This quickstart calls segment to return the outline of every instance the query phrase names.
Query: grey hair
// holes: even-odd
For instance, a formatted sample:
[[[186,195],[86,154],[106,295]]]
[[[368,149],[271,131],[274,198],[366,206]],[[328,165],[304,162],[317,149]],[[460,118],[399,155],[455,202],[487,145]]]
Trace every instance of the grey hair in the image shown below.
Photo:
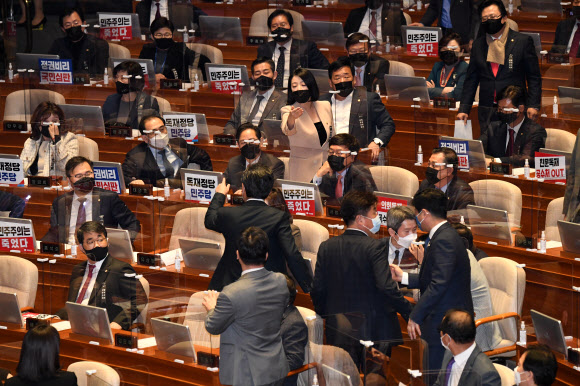
[[[406,220],[415,220],[415,216],[414,212],[412,208],[408,206],[398,206],[390,208],[387,214],[387,227],[392,229],[397,232],[402,224]]]

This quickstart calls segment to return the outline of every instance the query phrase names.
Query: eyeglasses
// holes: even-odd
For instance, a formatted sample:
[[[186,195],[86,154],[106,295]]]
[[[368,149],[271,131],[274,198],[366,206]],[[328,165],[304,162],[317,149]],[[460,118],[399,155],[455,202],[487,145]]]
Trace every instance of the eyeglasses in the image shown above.
[[[88,171],[84,173],[79,173],[74,175],[73,177],[76,179],[80,179],[84,177],[92,177],[94,175],[93,171]]]
[[[163,34],[159,33],[156,33],[152,36],[157,39],[166,38],[172,38],[173,34],[168,32],[168,33]]]
[[[484,16],[481,18],[482,22],[485,22],[489,20],[496,20],[501,18],[503,16],[501,15],[492,15],[488,16]]]
[[[86,240],[83,244],[87,247],[89,247],[85,249],[89,250],[94,248],[95,244],[102,245],[106,242],[106,238],[100,236],[95,240]]]
[[[447,166],[447,164],[446,163],[432,162],[428,162],[428,166],[432,168],[437,169],[439,167],[441,168],[437,170],[442,170],[443,168]]]
[[[348,53],[349,55],[362,54],[368,55],[369,51],[365,49],[361,49],[357,50],[356,49],[354,50],[349,50]]]
[[[73,26],[78,26],[82,24],[80,20],[75,20],[75,21],[67,23],[66,23],[62,26],[66,29],[67,29]]]
[[[143,133],[146,134],[150,137],[152,137],[159,133],[164,134],[168,133],[167,132],[167,130],[166,126],[161,126],[156,129],[150,130],[144,130]]]
[[[328,155],[331,156],[333,155],[342,157],[346,158],[347,156],[351,155],[351,152],[349,151],[344,151],[342,150],[336,151],[329,149],[328,151]]]

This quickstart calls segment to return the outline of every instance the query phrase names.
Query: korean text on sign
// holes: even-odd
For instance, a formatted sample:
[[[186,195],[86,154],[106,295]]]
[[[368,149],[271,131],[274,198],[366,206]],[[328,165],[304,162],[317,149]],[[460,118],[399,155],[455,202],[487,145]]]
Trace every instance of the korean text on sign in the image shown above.
[[[32,235],[33,234],[31,224],[21,225],[16,225],[12,223],[4,222],[0,222],[0,251],[4,251],[17,250],[23,252],[35,252],[34,239]]]
[[[130,15],[116,14],[100,14],[99,18],[100,34],[100,38],[106,40],[130,40],[132,37],[132,24]]]
[[[315,216],[315,198],[314,188],[283,184],[282,189],[283,195],[289,210],[293,214],[300,213],[309,216]]]
[[[435,57],[438,56],[438,33],[435,31],[428,31],[412,29],[407,29],[407,52],[409,55],[420,56],[418,55],[431,56]]]
[[[118,174],[116,167],[95,167],[94,170],[95,186],[103,189],[115,192],[119,194],[123,193],[123,188],[120,183],[120,177]]]
[[[170,138],[182,138],[189,142],[198,142],[198,133],[196,115],[165,114],[164,117],[169,135]]]
[[[41,59],[39,61],[39,70],[40,80],[42,83],[61,84],[73,84],[72,67],[72,61],[69,59]]]
[[[403,199],[399,199],[389,198],[378,196],[377,210],[382,226],[387,226],[387,212],[392,208],[398,206],[407,206],[407,201]]]
[[[469,159],[468,155],[469,151],[469,145],[467,141],[453,141],[439,140],[439,147],[447,147],[452,149],[457,153],[458,158],[459,166],[458,164],[459,169],[465,170],[469,170]]]
[[[209,72],[212,89],[213,92],[220,93],[230,94],[233,92],[240,91],[239,83],[242,83],[242,78],[241,69],[237,68],[211,68],[210,66]]]
[[[544,179],[547,182],[555,183],[556,182],[566,182],[566,173],[565,156],[560,156],[537,152],[535,154],[535,161],[536,177]]]
[[[11,186],[15,186],[20,185],[24,183],[24,177],[22,161],[20,159],[16,159],[4,158],[0,157],[0,184],[7,184]]]
[[[208,176],[203,174],[187,173],[184,175],[185,181],[185,200],[196,202],[210,202],[215,193],[215,189],[218,184],[218,178],[215,176]]]

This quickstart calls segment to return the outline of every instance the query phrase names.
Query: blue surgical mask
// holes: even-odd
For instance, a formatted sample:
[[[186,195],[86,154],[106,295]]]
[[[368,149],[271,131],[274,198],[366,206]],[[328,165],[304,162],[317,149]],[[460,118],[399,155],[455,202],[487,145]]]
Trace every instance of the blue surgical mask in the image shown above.
[[[365,216],[362,217],[364,217],[371,220],[373,224],[373,227],[369,229],[368,227],[367,229],[374,234],[376,234],[379,230],[381,225],[381,221],[379,215],[377,214],[378,215],[374,218],[372,218],[372,219]]]
[[[423,222],[425,218],[424,219],[420,221],[418,218],[418,213],[415,217],[416,222],[418,227],[422,232],[423,230],[422,225],[422,221]]]

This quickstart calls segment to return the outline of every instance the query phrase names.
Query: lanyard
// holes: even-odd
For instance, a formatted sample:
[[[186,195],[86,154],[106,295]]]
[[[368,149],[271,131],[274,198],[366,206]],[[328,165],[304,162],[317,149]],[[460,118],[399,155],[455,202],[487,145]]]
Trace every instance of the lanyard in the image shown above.
[[[445,77],[445,69],[446,71],[445,65],[442,69],[439,82],[441,87],[445,87],[449,80],[455,69],[455,66],[453,67],[449,73],[446,78]],[[444,77],[445,79],[444,81]]]
[[[158,50],[157,47],[155,51],[155,56],[154,69],[156,69],[157,58],[157,54]],[[160,73],[163,73],[163,69],[164,69],[168,54],[168,51],[163,62],[163,64],[161,70],[162,72]]]

